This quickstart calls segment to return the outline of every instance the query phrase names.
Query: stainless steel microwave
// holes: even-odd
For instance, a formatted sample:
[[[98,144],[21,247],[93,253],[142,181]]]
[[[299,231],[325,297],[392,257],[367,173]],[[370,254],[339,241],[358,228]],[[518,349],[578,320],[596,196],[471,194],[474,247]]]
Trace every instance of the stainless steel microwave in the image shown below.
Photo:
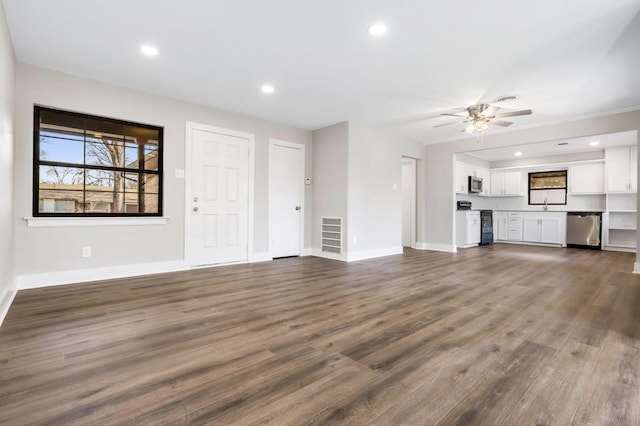
[[[479,177],[471,176],[469,176],[468,185],[468,192],[471,193],[482,193],[483,189],[483,179]]]

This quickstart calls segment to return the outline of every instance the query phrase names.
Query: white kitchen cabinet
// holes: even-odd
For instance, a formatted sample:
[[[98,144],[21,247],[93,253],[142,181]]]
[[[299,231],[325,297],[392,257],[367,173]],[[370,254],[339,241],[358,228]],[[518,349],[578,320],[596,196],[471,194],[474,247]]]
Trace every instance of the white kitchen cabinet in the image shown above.
[[[559,237],[560,222],[559,219],[554,218],[532,217],[524,217],[523,222],[523,241],[539,243],[560,244]]]
[[[480,212],[468,210],[466,211],[456,211],[456,246],[465,248],[479,245],[481,236],[481,231]]]
[[[637,191],[637,146],[632,146],[612,148],[605,150],[605,157],[607,184],[607,192],[633,192]]]
[[[493,212],[493,221],[494,241],[506,241],[508,238],[508,227],[507,212]]]
[[[523,237],[522,218],[522,214],[513,212],[507,212],[507,241],[522,241]]]
[[[522,171],[492,171],[490,175],[490,195],[495,196],[522,196]]]
[[[582,164],[572,165],[569,170],[569,193],[574,194],[599,194],[604,193],[604,163],[591,163],[589,164]]]
[[[508,242],[564,245],[566,237],[566,212],[518,211],[504,212],[496,211],[494,214],[494,227],[497,226],[497,230],[494,229],[495,235],[494,240],[500,242]]]
[[[456,165],[455,175],[456,179],[455,193],[462,194],[468,194],[468,182],[469,172],[470,166],[467,164],[462,162],[456,161],[455,165]]]
[[[455,176],[456,180],[455,188],[455,192],[459,194],[468,194],[469,192],[468,184],[469,176],[479,177],[483,179],[483,192],[476,195],[487,196],[490,194],[490,173],[488,169],[485,169],[479,166],[469,164],[457,161],[456,164]]]
[[[482,178],[483,182],[483,191],[478,195],[483,196],[489,196],[490,194],[490,189],[491,185],[490,184],[491,180],[490,178],[491,174],[489,170],[481,168],[477,168],[475,172],[477,177],[478,177]]]

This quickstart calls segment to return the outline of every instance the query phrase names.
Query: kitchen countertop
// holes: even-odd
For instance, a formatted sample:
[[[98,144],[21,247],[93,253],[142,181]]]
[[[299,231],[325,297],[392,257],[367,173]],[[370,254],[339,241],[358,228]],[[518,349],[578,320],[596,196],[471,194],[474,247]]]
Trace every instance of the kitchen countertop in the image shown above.
[[[525,210],[503,209],[499,209],[497,210],[492,210],[495,212],[512,212],[535,213],[566,213],[570,212],[585,213],[604,213],[604,211],[592,210],[551,210],[545,211],[541,209],[539,210]]]

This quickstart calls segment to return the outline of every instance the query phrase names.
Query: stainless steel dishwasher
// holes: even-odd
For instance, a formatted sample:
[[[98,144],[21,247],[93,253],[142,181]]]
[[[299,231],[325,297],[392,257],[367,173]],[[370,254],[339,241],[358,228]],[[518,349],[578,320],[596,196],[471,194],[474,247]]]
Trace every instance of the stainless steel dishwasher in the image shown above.
[[[596,249],[601,249],[601,230],[602,212],[567,212],[567,218],[566,231],[567,235],[566,242],[568,247]]]

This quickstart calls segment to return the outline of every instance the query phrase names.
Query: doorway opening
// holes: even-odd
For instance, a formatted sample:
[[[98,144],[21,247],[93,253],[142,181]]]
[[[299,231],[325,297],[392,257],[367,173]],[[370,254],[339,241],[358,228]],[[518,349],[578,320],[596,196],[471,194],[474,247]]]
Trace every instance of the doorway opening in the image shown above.
[[[415,158],[403,157],[401,162],[402,166],[402,243],[403,247],[416,248],[416,230],[417,180],[417,162]]]

